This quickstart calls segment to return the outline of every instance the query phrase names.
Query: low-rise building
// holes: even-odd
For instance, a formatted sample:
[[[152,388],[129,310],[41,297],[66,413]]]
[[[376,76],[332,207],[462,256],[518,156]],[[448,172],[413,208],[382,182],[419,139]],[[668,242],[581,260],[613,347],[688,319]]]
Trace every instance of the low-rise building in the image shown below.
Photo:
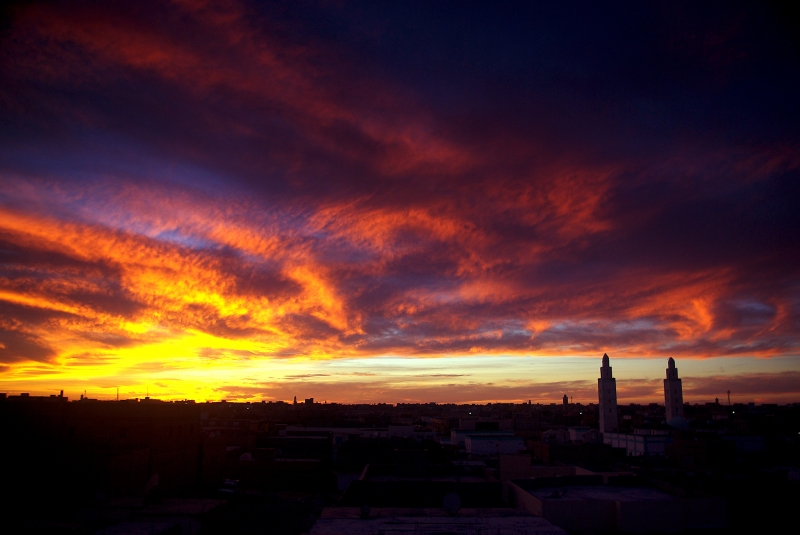
[[[508,431],[496,429],[492,430],[456,429],[451,429],[450,444],[459,447],[466,447],[466,440],[467,436],[491,435],[492,436],[508,436],[513,437],[514,435],[513,431]]]
[[[505,508],[487,508],[451,510],[450,515],[442,508],[414,509],[388,508],[374,509],[344,508],[325,508],[308,535],[432,535],[437,534],[460,535],[491,534],[514,535],[565,535],[564,531],[541,517],[522,511]]]
[[[697,493],[691,498],[675,496],[659,490],[634,483],[627,477],[616,478],[619,484],[604,484],[601,476],[589,476],[583,475],[509,481],[509,500],[516,507],[540,516],[567,531],[595,532],[604,531],[619,531],[633,533],[657,532],[672,533],[693,529],[719,529],[727,526],[725,499]]]
[[[583,441],[586,435],[591,433],[593,431],[590,427],[586,426],[577,426],[568,428],[569,437],[572,442],[576,442]]]
[[[603,442],[615,448],[624,448],[629,456],[664,455],[666,452],[666,446],[671,443],[672,439],[671,434],[667,431],[645,429],[647,430],[636,430],[633,434],[619,433],[603,433]]]
[[[524,439],[513,435],[501,434],[470,434],[465,437],[465,449],[468,454],[477,455],[488,455],[513,454],[525,449]]]

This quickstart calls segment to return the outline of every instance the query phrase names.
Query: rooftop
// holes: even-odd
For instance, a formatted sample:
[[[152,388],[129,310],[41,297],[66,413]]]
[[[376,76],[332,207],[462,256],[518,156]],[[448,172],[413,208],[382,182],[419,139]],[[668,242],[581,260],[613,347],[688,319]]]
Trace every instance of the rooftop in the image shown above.
[[[498,508],[461,509],[457,514],[450,516],[442,509],[422,509],[388,508],[372,509],[367,518],[361,518],[360,508],[326,508],[319,519],[312,528],[308,535],[376,535],[380,533],[387,535],[447,533],[453,535],[472,535],[489,531],[497,535],[565,535],[564,531],[541,518],[518,510]]]
[[[579,500],[631,502],[650,500],[662,501],[675,499],[673,496],[652,488],[643,487],[609,486],[605,485],[601,486],[589,486],[543,487],[535,489],[527,489],[528,493],[540,499]]]

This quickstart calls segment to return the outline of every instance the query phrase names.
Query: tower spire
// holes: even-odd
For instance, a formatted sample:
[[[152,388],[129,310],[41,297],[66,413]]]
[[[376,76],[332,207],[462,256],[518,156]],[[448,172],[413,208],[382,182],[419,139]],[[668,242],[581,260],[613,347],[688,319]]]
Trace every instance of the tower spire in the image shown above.
[[[666,420],[668,423],[675,418],[684,418],[683,406],[682,387],[682,382],[678,375],[678,370],[672,357],[668,358],[668,366],[666,370],[666,377],[664,381],[665,404],[666,414]]]
[[[616,432],[618,428],[617,399],[616,390],[616,382],[613,376],[608,355],[604,353],[600,370],[600,376],[598,383],[600,430],[601,433],[607,433]]]

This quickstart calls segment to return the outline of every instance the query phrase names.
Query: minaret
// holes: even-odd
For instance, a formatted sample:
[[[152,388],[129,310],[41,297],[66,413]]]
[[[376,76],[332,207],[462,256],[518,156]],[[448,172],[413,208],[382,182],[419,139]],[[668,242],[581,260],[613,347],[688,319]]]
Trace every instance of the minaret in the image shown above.
[[[615,380],[612,376],[612,369],[609,364],[609,357],[604,353],[600,370],[600,377],[598,380],[600,433],[607,433],[616,432],[618,428],[617,400],[616,391],[616,384]]]
[[[668,367],[666,370],[666,378],[664,382],[666,417],[667,422],[674,418],[684,418],[683,408],[682,385],[681,379],[678,378],[678,369],[676,368],[674,359],[671,356],[668,360]]]

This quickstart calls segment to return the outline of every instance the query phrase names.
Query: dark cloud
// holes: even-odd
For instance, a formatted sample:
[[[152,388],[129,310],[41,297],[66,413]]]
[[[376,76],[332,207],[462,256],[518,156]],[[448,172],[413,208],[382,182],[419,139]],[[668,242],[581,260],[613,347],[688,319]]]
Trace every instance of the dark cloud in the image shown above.
[[[288,314],[281,320],[280,324],[286,331],[291,333],[300,339],[309,341],[325,339],[339,335],[340,331],[326,321],[310,314]]]
[[[237,274],[237,292],[244,294],[255,294],[270,298],[280,298],[286,296],[292,296],[300,293],[301,289],[299,285],[294,281],[283,276],[279,273],[260,272],[255,269],[251,271]]]
[[[286,379],[294,380],[301,379],[305,379],[317,377],[326,377],[330,375],[328,374],[300,374],[298,375],[290,375],[286,376]]]
[[[139,344],[141,340],[131,337],[115,334],[105,333],[99,332],[101,333],[85,333],[84,335],[86,339],[96,342],[104,346],[115,348],[121,348],[130,347]],[[95,356],[98,362],[102,362],[103,358],[99,356]]]
[[[33,361],[46,362],[56,354],[54,350],[36,336],[13,330],[0,329],[0,362],[8,364],[12,362],[29,360]]]

